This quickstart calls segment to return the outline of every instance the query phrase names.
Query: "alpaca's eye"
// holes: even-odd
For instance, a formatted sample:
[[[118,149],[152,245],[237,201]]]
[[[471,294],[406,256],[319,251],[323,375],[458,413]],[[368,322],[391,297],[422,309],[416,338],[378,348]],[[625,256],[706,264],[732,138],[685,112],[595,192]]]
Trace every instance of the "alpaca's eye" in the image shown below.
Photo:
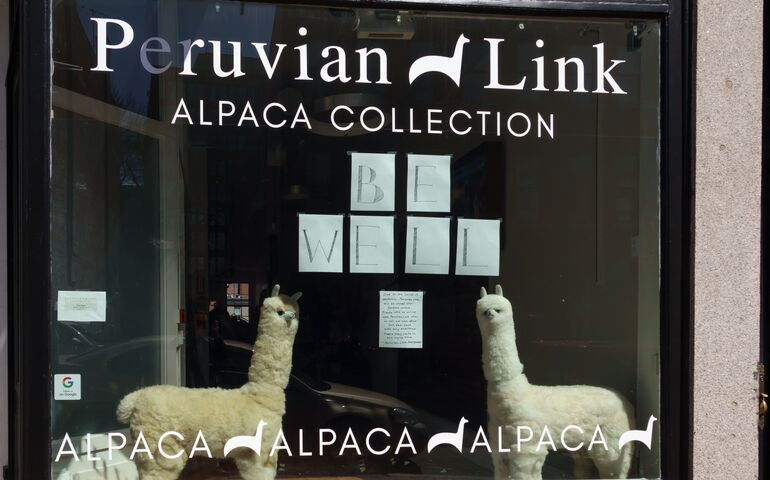
[[[283,316],[285,312],[282,310],[280,310],[277,312],[279,316]]]

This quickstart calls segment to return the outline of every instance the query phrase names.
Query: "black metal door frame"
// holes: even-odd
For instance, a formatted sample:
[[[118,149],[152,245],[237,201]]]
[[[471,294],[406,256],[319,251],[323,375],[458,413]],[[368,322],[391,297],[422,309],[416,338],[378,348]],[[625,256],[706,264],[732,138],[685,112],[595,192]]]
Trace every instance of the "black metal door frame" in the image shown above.
[[[51,73],[50,30],[51,14],[49,2],[14,0],[10,5],[11,46],[8,72],[6,80],[8,113],[8,266],[9,345],[10,479],[44,479],[50,476],[50,400],[51,394],[49,336],[50,261],[49,244],[50,103]]]
[[[9,368],[11,479],[50,479],[50,405],[51,391],[50,362],[50,239],[49,226],[50,176],[51,46],[51,2],[14,0],[11,4],[11,59],[7,78],[8,112],[9,298]],[[692,478],[692,304],[692,207],[692,75],[694,18],[690,0],[676,0],[671,2],[570,0],[444,0],[429,2],[424,0],[378,1],[341,0],[323,1],[306,0],[300,3],[360,7],[365,6],[433,10],[448,9],[474,12],[571,16],[650,17],[662,20],[662,99],[661,185],[662,199],[661,240],[661,358],[662,372],[661,383],[662,475],[669,479]]]

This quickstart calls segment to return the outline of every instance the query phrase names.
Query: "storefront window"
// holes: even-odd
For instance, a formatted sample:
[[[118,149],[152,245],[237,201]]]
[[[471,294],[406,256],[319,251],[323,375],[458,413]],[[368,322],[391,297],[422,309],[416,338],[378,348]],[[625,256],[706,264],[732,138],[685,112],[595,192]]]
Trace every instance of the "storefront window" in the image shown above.
[[[52,338],[52,469],[54,478],[181,478],[265,478],[277,476],[373,476],[387,474],[465,477],[570,478],[659,477],[660,331],[660,25],[654,20],[520,16],[195,0],[151,1],[66,0],[54,3],[51,229]],[[282,294],[303,293],[266,313],[259,310],[278,283]],[[258,456],[248,438],[261,440]]]

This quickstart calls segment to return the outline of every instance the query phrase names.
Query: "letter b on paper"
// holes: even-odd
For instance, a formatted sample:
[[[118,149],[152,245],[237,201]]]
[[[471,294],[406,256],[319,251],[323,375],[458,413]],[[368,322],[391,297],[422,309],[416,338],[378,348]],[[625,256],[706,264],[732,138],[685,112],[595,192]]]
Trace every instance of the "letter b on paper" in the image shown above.
[[[380,154],[376,153],[362,153],[352,152],[351,157],[351,198],[350,203],[352,211],[393,211],[395,204],[394,198],[395,194],[395,154],[391,153]]]
[[[343,269],[342,253],[343,243],[343,215],[325,215],[299,214],[298,272],[329,272],[340,273]]]

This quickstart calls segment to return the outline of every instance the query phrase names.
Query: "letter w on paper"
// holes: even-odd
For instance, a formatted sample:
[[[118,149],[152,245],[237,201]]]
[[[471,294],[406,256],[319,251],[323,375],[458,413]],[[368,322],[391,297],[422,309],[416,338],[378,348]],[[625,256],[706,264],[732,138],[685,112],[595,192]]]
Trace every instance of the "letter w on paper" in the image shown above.
[[[299,214],[298,262],[298,272],[331,272],[340,273],[343,269],[343,215],[325,215]]]

